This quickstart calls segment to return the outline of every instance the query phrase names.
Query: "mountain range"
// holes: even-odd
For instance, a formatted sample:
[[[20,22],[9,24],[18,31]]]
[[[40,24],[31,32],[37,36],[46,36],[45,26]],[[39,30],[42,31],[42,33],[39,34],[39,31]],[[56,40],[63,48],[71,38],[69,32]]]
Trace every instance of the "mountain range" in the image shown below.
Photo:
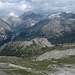
[[[55,44],[60,43],[64,43],[75,42],[75,14],[73,13],[69,13],[63,12],[50,15],[48,14],[49,15],[44,14],[46,15],[41,15],[41,14],[29,11],[30,12],[26,12],[18,17],[15,17],[11,16],[5,19],[0,19],[0,45],[1,45],[8,42],[18,40],[33,39],[31,38],[43,37],[47,38],[51,43]]]
[[[70,13],[64,12],[52,14],[47,14],[41,15],[41,14],[29,11],[30,12],[25,12],[25,13],[20,15],[19,17],[15,17],[11,16],[10,17],[2,18],[0,20],[0,75],[75,75],[75,40],[75,15],[74,13]]]

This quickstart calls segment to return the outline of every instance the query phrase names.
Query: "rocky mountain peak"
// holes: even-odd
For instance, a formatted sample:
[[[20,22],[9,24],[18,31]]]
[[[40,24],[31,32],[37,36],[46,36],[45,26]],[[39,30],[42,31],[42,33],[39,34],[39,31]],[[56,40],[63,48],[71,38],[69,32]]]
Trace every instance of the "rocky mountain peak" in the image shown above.
[[[62,12],[61,14],[60,12],[60,16],[68,19],[71,18],[75,18],[75,14],[73,13],[66,12]]]
[[[53,15],[48,15],[48,19],[53,19],[51,18],[59,17],[57,18],[62,17],[58,14],[51,14]]]
[[[52,46],[51,43],[46,39],[48,38],[37,38],[30,40],[36,45],[43,47],[51,47]]]
[[[33,12],[29,11],[30,12],[26,12],[20,16],[21,19],[26,20],[30,18],[31,18],[36,21],[40,21],[43,17],[43,15]]]
[[[35,12],[29,11],[27,12],[26,12],[22,15],[26,15],[37,14]]]

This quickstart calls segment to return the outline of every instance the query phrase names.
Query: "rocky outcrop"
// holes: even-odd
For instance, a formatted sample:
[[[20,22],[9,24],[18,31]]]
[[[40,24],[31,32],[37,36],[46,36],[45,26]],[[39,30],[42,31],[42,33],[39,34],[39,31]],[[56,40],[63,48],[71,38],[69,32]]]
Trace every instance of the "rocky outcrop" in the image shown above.
[[[48,38],[34,38],[36,39],[32,39],[31,42],[36,45],[42,47],[52,47],[54,45],[50,45],[52,44],[46,39]]]
[[[9,49],[11,46],[11,50],[12,48],[13,50],[19,48],[17,47],[21,48],[25,48],[32,45],[35,45],[39,47],[52,47],[53,45],[45,38],[35,38],[30,41],[21,41],[9,42],[8,44],[4,44],[4,45],[0,47],[0,50],[4,50],[2,49],[7,48],[7,45]]]
[[[37,61],[48,60],[55,59],[66,58],[66,57],[75,55],[75,49],[70,49],[62,51],[54,50],[50,52],[47,52],[40,56],[36,58]]]
[[[0,54],[1,56],[23,56],[31,52],[31,54],[36,54],[34,53],[37,49],[46,48],[46,47],[52,47],[53,45],[46,38],[36,38],[31,40],[31,41],[14,41],[14,42],[9,42],[9,43],[5,44],[2,46],[0,47]],[[28,52],[29,49],[32,49],[32,50],[30,50],[30,52]],[[28,48],[30,48],[28,49]],[[32,51],[33,50],[33,51]]]

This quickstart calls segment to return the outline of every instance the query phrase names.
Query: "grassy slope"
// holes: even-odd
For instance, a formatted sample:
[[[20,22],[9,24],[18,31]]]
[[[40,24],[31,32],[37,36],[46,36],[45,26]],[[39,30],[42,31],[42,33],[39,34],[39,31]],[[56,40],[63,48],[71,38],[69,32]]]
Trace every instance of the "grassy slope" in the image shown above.
[[[74,48],[75,48],[75,45],[73,44],[64,44],[66,45],[62,44],[64,45],[57,45],[53,47],[49,48],[40,48],[36,46],[26,47],[28,48],[23,49],[23,51],[22,55],[23,55],[21,60],[21,58],[9,57],[11,56],[7,57],[0,57],[0,62],[3,63],[3,62],[6,63],[10,63],[22,66],[29,68],[33,68],[31,69],[36,72],[37,71],[47,71],[45,70],[50,71],[55,71],[51,68],[48,68],[48,65],[57,64],[57,65],[70,64],[75,64],[75,56],[70,56],[69,58],[57,59],[58,60],[54,59],[50,60],[51,61],[46,60],[42,61],[32,61],[33,57],[35,60],[36,57],[44,53],[49,51],[50,53],[50,51],[55,49],[60,50],[70,49],[71,47],[71,49]],[[12,71],[8,70],[4,70],[7,72],[11,72],[10,73],[12,72],[19,73],[23,75],[37,75],[35,73],[29,72],[22,70],[10,70]]]

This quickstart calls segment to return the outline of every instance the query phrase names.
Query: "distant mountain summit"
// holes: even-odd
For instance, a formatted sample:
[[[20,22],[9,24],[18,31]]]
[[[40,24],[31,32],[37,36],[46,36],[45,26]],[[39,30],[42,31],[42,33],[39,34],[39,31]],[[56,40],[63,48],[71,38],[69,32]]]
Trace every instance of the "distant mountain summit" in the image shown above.
[[[17,39],[31,38],[34,37],[46,37],[53,43],[58,43],[71,42],[75,39],[73,39],[75,36],[74,37],[75,33],[74,35],[75,27],[75,19],[71,17],[69,17],[70,15],[70,13],[68,13],[64,12],[67,14],[68,18],[64,18],[67,16],[64,16],[60,15],[65,13],[57,14],[48,15],[45,19],[38,22],[33,26],[29,28],[28,28],[22,32],[17,36]],[[72,39],[70,39],[71,36]]]
[[[26,20],[30,19],[30,18],[36,21],[40,21],[43,17],[43,15],[33,12],[29,11],[30,12],[26,12],[20,16],[21,19]]]
[[[6,19],[5,21],[11,26],[12,26],[15,31],[20,31],[25,29],[26,28],[30,27],[34,25],[38,22],[42,20],[44,17],[43,15],[39,14],[29,11],[30,12],[26,12],[23,14],[19,16],[21,17],[15,17],[11,16]]]
[[[71,18],[75,19],[75,14],[73,13],[64,12],[60,13],[60,16],[68,19]]]
[[[74,37],[75,39],[75,15],[74,13],[70,13],[64,12],[48,15],[50,14],[41,15],[41,14],[29,11],[30,12],[26,12],[18,17],[14,17],[12,16],[8,18],[4,21],[2,20],[0,20],[0,25],[1,23],[0,28],[0,34],[1,32],[0,36],[3,37],[8,37],[9,35],[9,33],[11,33],[10,36],[12,38],[9,38],[13,40],[11,41],[16,40],[21,40],[29,38],[29,39],[39,37],[45,37],[49,39],[49,41],[51,41],[53,43],[60,43],[69,42],[73,42],[75,41]]]

